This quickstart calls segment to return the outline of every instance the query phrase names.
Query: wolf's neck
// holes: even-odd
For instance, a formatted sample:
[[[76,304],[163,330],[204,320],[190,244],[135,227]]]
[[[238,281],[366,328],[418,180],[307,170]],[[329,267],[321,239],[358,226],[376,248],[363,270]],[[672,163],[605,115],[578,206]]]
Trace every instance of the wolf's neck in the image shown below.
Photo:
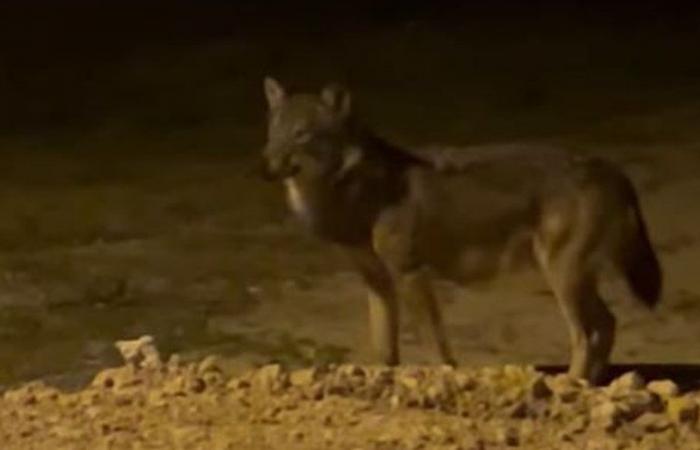
[[[371,238],[371,230],[378,215],[386,208],[401,201],[407,192],[406,171],[414,163],[414,159],[407,153],[369,132],[357,130],[353,135],[345,136],[344,145],[351,147],[359,147],[362,151],[362,159],[358,166],[340,180],[305,178],[301,176],[287,182],[286,187],[289,206],[295,214],[309,230],[322,237],[342,244],[355,245],[367,243]]]
[[[420,154],[394,144],[374,133],[369,129],[357,127],[354,131],[352,138],[353,142],[364,150],[365,157],[370,159],[375,164],[380,164],[394,171],[402,171],[411,166],[422,166],[428,168],[435,166],[428,158]]]

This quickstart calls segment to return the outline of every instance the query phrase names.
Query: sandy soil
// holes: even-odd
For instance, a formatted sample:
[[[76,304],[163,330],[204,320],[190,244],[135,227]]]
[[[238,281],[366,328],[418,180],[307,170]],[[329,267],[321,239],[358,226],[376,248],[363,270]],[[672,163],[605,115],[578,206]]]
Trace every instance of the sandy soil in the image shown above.
[[[243,365],[273,361],[295,364],[352,361],[370,363],[365,334],[366,310],[364,286],[338,250],[306,236],[287,215],[280,186],[265,183],[248,173],[255,160],[212,157],[142,160],[138,165],[122,161],[95,162],[86,157],[17,158],[12,176],[4,180],[2,195],[9,212],[0,230],[0,238],[6,245],[0,256],[5,274],[0,281],[0,334],[5,337],[0,347],[5,362],[0,370],[0,383],[51,375],[83,373],[86,377],[97,368],[119,361],[110,342],[143,334],[155,334],[165,351],[194,357],[213,352],[236,358]],[[693,145],[674,146],[596,148],[597,152],[622,162],[641,190],[644,210],[665,271],[665,291],[659,309],[651,313],[624,299],[608,299],[620,320],[618,342],[613,358],[616,363],[697,364],[697,322],[700,306],[695,263],[700,257],[698,238],[700,211],[691,204],[700,192],[700,155]],[[566,364],[569,355],[566,334],[558,308],[537,274],[528,271],[467,287],[440,284],[449,332],[461,362],[472,365],[502,363],[537,364]],[[407,363],[435,362],[432,349],[423,348],[407,330],[402,339],[404,358]],[[51,167],[36,174],[36,167]]]

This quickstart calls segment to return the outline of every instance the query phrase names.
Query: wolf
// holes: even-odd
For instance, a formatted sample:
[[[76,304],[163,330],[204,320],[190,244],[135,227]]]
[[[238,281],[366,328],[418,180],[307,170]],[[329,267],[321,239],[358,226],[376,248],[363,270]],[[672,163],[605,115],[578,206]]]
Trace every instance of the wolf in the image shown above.
[[[519,145],[490,145],[433,151],[400,148],[379,137],[357,119],[349,90],[331,83],[317,93],[289,92],[275,78],[264,78],[264,91],[268,106],[268,126],[262,161],[266,177],[283,182],[291,210],[313,235],[342,247],[368,286],[369,326],[372,346],[381,364],[399,365],[399,311],[404,304],[445,363],[456,365],[433,284],[441,278],[462,283],[492,277],[530,262],[540,272],[560,306],[570,337],[569,375],[596,383],[605,375],[615,338],[616,319],[602,299],[601,284],[607,279],[621,280],[626,291],[650,309],[658,303],[662,288],[662,274],[632,182],[615,164],[603,159],[578,155],[556,148]]]

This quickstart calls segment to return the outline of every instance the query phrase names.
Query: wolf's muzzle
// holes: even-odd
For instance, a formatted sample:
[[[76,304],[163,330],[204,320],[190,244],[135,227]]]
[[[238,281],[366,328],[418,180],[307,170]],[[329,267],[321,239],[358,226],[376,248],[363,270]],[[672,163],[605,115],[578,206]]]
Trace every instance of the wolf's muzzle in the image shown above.
[[[286,158],[281,158],[277,160],[271,160],[267,158],[263,158],[260,162],[259,169],[262,178],[269,181],[277,181],[292,177],[299,173],[300,167],[292,162],[287,156]]]

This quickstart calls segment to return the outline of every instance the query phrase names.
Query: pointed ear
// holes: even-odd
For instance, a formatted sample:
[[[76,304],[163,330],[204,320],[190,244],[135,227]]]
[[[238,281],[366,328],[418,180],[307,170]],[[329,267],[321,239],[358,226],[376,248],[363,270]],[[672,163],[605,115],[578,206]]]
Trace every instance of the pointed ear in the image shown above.
[[[344,152],[341,166],[336,174],[334,178],[336,183],[343,181],[346,177],[349,174],[361,163],[364,156],[362,148],[355,146],[350,147]]]
[[[331,109],[331,110],[342,118],[345,118],[350,115],[351,109],[351,95],[349,91],[340,85],[334,83],[328,85],[321,90],[321,98],[324,104]]]
[[[284,102],[286,98],[286,94],[285,90],[279,82],[271,77],[266,77],[264,80],[264,90],[270,109],[277,109]]]

